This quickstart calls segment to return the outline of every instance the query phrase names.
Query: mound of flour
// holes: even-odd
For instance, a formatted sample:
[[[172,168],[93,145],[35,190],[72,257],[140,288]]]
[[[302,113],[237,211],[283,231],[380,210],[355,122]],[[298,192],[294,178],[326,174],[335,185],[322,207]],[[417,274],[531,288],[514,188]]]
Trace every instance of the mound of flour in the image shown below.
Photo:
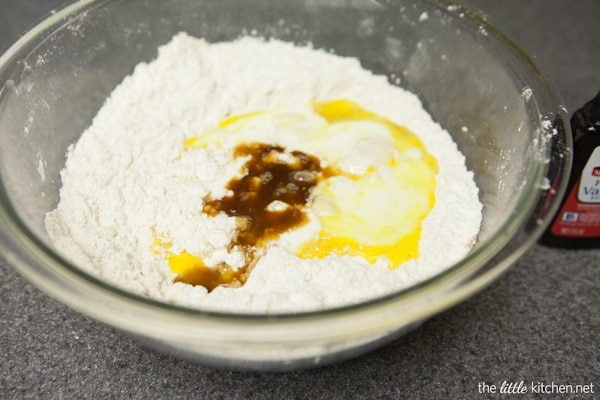
[[[140,64],[112,93],[89,127],[68,151],[57,208],[46,215],[46,228],[57,250],[65,257],[85,270],[114,285],[137,294],[173,304],[205,309],[245,313],[274,313],[316,310],[359,302],[405,288],[439,273],[468,253],[480,228],[481,206],[472,173],[466,170],[464,158],[447,132],[432,120],[414,95],[388,83],[387,79],[362,69],[357,60],[287,43],[246,37],[230,42],[211,44],[181,32],[160,49],[156,61]],[[390,271],[382,265],[370,265],[360,258],[331,256],[316,260],[300,260],[283,246],[273,243],[255,267],[245,285],[240,288],[219,287],[208,294],[204,287],[175,282],[166,260],[152,251],[157,235],[167,235],[174,253],[185,250],[193,254],[208,254],[207,265],[219,262],[240,263],[239,254],[226,251],[236,226],[234,220],[226,215],[210,218],[201,213],[204,195],[223,196],[227,174],[237,167],[230,155],[217,149],[182,150],[186,139],[206,132],[228,116],[272,108],[277,105],[340,98],[351,99],[367,109],[406,127],[417,134],[439,164],[435,206],[424,222],[420,244],[420,257]]]

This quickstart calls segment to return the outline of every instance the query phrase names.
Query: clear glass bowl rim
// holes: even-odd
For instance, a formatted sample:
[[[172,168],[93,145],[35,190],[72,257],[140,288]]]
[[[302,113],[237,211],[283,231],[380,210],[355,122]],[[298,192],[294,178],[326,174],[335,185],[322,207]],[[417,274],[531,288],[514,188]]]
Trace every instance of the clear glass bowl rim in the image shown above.
[[[525,189],[511,215],[500,229],[462,260],[447,270],[415,286],[379,298],[356,304],[318,311],[281,314],[252,314],[216,312],[171,305],[139,296],[112,286],[84,272],[58,255],[31,232],[10,203],[3,186],[0,196],[0,218],[4,223],[6,231],[20,249],[33,258],[37,266],[33,267],[6,244],[0,242],[0,252],[16,270],[54,297],[91,316],[130,331],[134,325],[130,319],[137,313],[141,323],[153,316],[168,324],[175,324],[167,331],[175,331],[183,325],[194,331],[193,327],[204,330],[214,325],[221,333],[223,325],[239,326],[267,328],[275,325],[292,329],[309,322],[320,322],[319,336],[326,334],[328,327],[337,321],[358,318],[369,320],[374,324],[356,328],[365,332],[394,327],[397,320],[381,321],[373,316],[383,310],[393,311],[412,304],[420,304],[418,313],[400,318],[407,322],[425,319],[465,299],[483,288],[496,279],[536,241],[550,222],[547,218],[508,256],[481,275],[477,272],[504,247],[527,220],[540,194],[539,188],[545,177],[545,166],[541,160],[536,160],[534,182]],[[119,0],[82,0],[51,13],[23,36],[0,57],[0,73],[48,29],[64,22],[71,23],[82,10],[106,5]],[[543,78],[546,92],[557,109],[540,111],[556,112],[557,117],[565,118],[562,100],[552,84],[522,49],[515,42],[489,22],[489,18],[474,9],[468,9],[454,1],[434,0],[443,8],[456,7],[460,12],[483,27],[498,41]],[[565,192],[571,163],[571,152],[565,151],[563,165],[555,195],[559,200]],[[105,300],[102,306],[90,303],[92,297],[82,302],[80,292]],[[572,148],[569,124],[564,124],[568,150]],[[554,200],[546,214],[552,216],[558,207],[558,202]],[[127,311],[123,314],[110,312],[119,308]],[[436,302],[422,302],[436,296]],[[159,334],[162,328],[156,328],[154,333]]]

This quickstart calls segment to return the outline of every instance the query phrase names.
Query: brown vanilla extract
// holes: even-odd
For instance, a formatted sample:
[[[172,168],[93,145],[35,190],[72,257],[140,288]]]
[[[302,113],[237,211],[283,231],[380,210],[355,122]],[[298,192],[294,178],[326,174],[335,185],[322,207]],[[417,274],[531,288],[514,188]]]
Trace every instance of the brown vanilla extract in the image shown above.
[[[594,98],[574,113],[571,119],[571,124],[574,141],[574,158],[572,171],[565,196],[557,213],[541,240],[542,244],[554,247],[571,248],[591,248],[600,247],[600,91]]]

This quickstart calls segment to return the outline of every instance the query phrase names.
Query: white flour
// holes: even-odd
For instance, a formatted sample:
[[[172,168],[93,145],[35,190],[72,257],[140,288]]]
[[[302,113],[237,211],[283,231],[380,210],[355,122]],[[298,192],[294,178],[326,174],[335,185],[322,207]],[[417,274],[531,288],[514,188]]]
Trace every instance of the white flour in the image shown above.
[[[270,313],[315,310],[358,302],[408,287],[440,272],[467,254],[478,232],[481,219],[481,206],[473,179],[449,134],[432,121],[415,96],[388,83],[387,79],[364,70],[356,60],[281,42],[246,38],[227,43],[211,44],[180,33],[168,44],[162,47],[155,62],[140,65],[114,91],[80,140],[69,148],[67,162],[63,171],[59,205],[46,216],[46,227],[55,246],[64,256],[91,273],[121,288],[161,301],[198,308],[247,313]],[[346,98],[417,133],[439,165],[435,206],[424,222],[420,244],[420,257],[393,270],[355,258],[332,256],[319,260],[301,260],[283,247],[272,244],[254,269],[245,285],[236,289],[220,287],[209,293],[202,287],[173,282],[174,276],[164,258],[151,251],[156,234],[165,235],[174,243],[170,251],[202,255],[208,265],[223,261],[231,265],[243,264],[240,253],[226,251],[236,224],[227,216],[210,218],[202,214],[202,198],[210,192],[214,198],[223,195],[228,173],[238,168],[225,151],[201,150],[182,152],[183,141],[208,130],[230,115],[268,109],[280,104]]]

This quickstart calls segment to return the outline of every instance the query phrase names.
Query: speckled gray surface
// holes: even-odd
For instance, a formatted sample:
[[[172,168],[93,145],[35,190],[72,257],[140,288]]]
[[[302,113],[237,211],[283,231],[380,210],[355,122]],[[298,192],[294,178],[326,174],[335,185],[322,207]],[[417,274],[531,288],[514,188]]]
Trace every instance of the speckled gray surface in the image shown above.
[[[459,305],[426,322],[421,328],[372,353],[340,364],[308,371],[268,374],[222,371],[175,359],[147,349],[119,332],[73,311],[50,298],[31,285],[0,260],[0,399],[41,398],[66,398],[180,399],[193,398],[228,399],[275,399],[279,398],[318,399],[372,398],[383,399],[447,399],[532,397],[530,390],[528,395],[479,394],[478,383],[499,385],[504,381],[517,381],[565,384],[593,384],[596,397],[600,391],[600,250],[557,250],[535,245],[513,268],[490,287]],[[483,10],[530,52],[555,83],[570,113],[600,90],[600,3],[596,0],[470,0],[471,4]],[[0,0],[0,51],[4,50],[49,10],[64,2],[55,0]],[[532,396],[536,398],[577,398],[558,394]]]

